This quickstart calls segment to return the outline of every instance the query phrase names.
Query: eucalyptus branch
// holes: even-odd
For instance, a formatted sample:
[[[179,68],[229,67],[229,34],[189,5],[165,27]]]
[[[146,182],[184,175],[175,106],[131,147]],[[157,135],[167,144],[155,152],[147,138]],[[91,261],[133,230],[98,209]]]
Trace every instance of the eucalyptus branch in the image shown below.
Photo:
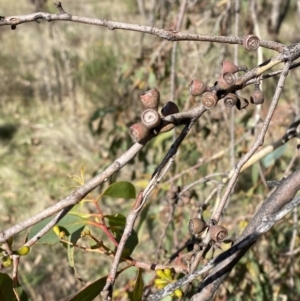
[[[161,172],[165,165],[169,160],[171,158],[177,153],[178,148],[187,135],[190,130],[194,124],[194,122],[207,110],[202,106],[200,106],[199,114],[198,114],[196,118],[192,118],[190,122],[187,124],[186,125],[183,130],[179,136],[175,141],[170,148],[168,152],[158,167],[157,167],[152,176],[152,178]]]
[[[231,147],[228,147],[211,156],[207,158],[200,158],[198,163],[175,175],[169,179],[168,180],[167,182],[172,182],[181,177],[185,174],[197,169],[201,166],[217,159],[224,156],[226,154],[227,154]],[[235,146],[237,145],[246,139],[249,135],[250,134],[250,130],[248,130],[241,138],[236,141],[235,142]]]
[[[79,187],[70,195],[53,205],[22,222],[0,233],[0,243],[5,242],[9,238],[27,229],[35,224],[56,213],[62,211],[57,218],[57,222],[59,219],[61,213],[63,215],[75,205],[79,203],[85,196],[102,183],[107,181],[112,175],[118,171],[126,164],[143,148],[143,144],[136,143],[122,155],[113,163],[102,172],[92,179],[85,184]],[[46,226],[45,230],[42,229],[35,237],[35,241],[42,237],[54,224],[50,226]],[[66,211],[62,210],[66,209]]]
[[[0,233],[0,243],[4,242],[9,238],[25,230],[48,217],[57,213],[59,214],[28,242],[27,245],[31,245],[33,244],[50,230],[73,206],[77,204],[87,195],[98,186],[106,181],[114,174],[122,168],[143,148],[145,144],[155,136],[152,132],[143,142],[143,144],[137,143],[134,144],[113,163],[102,172],[85,184],[79,187],[68,196],[55,204],[45,209],[24,221]],[[188,111],[167,116],[162,119],[165,124],[172,123],[178,125],[185,124],[189,119],[198,118],[206,111],[203,106],[198,106]],[[172,147],[172,152],[174,152],[176,148]]]
[[[263,227],[271,220],[270,224],[275,220],[274,215],[279,214],[278,217],[282,217],[280,210],[292,210],[294,205],[299,204],[299,197],[292,202],[291,202],[300,188],[300,169],[281,181],[277,188],[267,199],[262,205],[241,235],[235,242],[236,245],[255,233],[259,227]],[[198,290],[200,293],[194,296],[193,301],[199,300],[203,301],[207,301],[211,299],[214,293],[225,278],[227,274],[244,254],[251,245],[250,244],[243,250],[231,256],[223,262],[219,264],[211,271],[209,276],[202,282]],[[268,231],[269,227],[264,229]],[[258,238],[257,236],[254,241]]]
[[[253,84],[254,84],[258,81],[256,80],[263,80],[276,76],[280,75],[282,71],[282,69],[280,69],[266,74],[262,74],[256,78],[250,80],[244,85],[247,86]],[[292,64],[289,69],[290,70],[297,68],[300,66],[300,62],[298,62],[293,64]]]
[[[125,228],[121,238],[119,246],[117,250],[116,255],[109,274],[107,278],[106,284],[103,289],[101,293],[102,297],[106,300],[111,300],[113,287],[116,275],[117,275],[117,269],[121,256],[123,250],[126,242],[132,231],[137,217],[144,205],[147,199],[151,192],[161,180],[165,174],[169,169],[174,159],[170,159],[168,163],[163,170],[154,177],[150,182],[147,187],[144,191],[140,193],[135,202],[132,209],[127,218]]]
[[[268,113],[264,122],[260,133],[256,141],[249,151],[238,163],[233,173],[229,177],[231,179],[223,196],[218,207],[212,216],[212,219],[218,222],[220,218],[221,214],[229,196],[233,187],[237,180],[239,174],[242,168],[260,146],[263,145],[264,138],[275,110],[282,90],[284,85],[285,80],[288,74],[289,68],[292,62],[288,61],[285,64],[278,82],[277,87],[270,106]]]
[[[177,42],[174,42],[172,46],[171,65],[171,71],[170,86],[171,86],[170,90],[171,92],[170,97],[171,101],[175,101],[175,94],[176,86],[175,82],[176,78],[176,60],[177,46]],[[177,19],[176,26],[175,30],[178,31],[181,29],[183,19],[187,6],[188,2],[189,1],[185,0],[183,1],[182,1]]]
[[[105,299],[110,299],[111,297],[109,296],[112,291],[112,287],[114,282],[115,282],[115,278],[117,274],[117,269],[120,262],[125,245],[126,242],[133,230],[134,224],[138,215],[139,211],[134,210],[140,207],[142,199],[143,199],[143,192],[140,192],[137,197],[133,205],[132,209],[128,215],[126,219],[126,223],[125,228],[118,247],[111,267],[110,272],[107,278],[106,284],[101,294]]]
[[[166,296],[170,295],[174,290],[183,286],[191,282],[200,276],[211,270],[211,276],[208,276],[201,284],[199,291],[202,290],[201,292],[193,296],[191,300],[196,301],[209,301],[226,275],[244,254],[261,235],[269,230],[275,223],[281,219],[293,209],[300,204],[300,197],[293,198],[300,188],[300,169],[299,169],[280,184],[277,189],[265,202],[250,222],[245,230],[230,249],[221,254],[196,271],[167,286],[160,291],[150,296],[148,300],[157,301]],[[213,268],[218,270],[212,270]],[[215,280],[216,284],[213,283]]]
[[[86,24],[106,27],[111,30],[119,29],[140,32],[156,36],[169,41],[192,41],[213,42],[233,44],[238,44],[242,45],[243,41],[243,37],[229,37],[223,36],[201,35],[180,32],[175,30],[166,30],[148,26],[127,23],[117,22],[109,20],[76,16],[67,13],[62,9],[61,2],[57,2],[56,5],[59,8],[60,14],[52,14],[43,12],[39,12],[27,15],[11,16],[6,17],[4,16],[0,16],[0,26],[10,26],[14,29],[21,24],[31,22],[38,22],[42,20],[49,22],[54,21],[66,21]],[[260,46],[265,48],[274,50],[280,52],[284,49],[284,45],[276,42],[264,40],[260,40]]]
[[[186,186],[181,190],[180,195],[184,193],[186,191],[199,184],[204,183],[210,181],[211,181],[211,179],[216,177],[220,177],[224,178],[226,175],[227,174],[223,173],[219,172],[221,173],[216,173],[210,174],[195,181]],[[218,182],[217,180],[216,182]]]
[[[156,257],[155,261],[157,264],[158,260],[159,254],[162,244],[164,237],[165,237],[170,224],[171,224],[174,218],[175,208],[176,210],[176,205],[174,204],[170,204],[169,206],[168,219],[164,226],[163,227],[162,232],[160,236],[159,240],[156,247],[156,253],[155,251]]]
[[[135,221],[139,213],[143,207],[148,197],[152,191],[161,180],[165,174],[169,169],[173,161],[173,157],[176,153],[178,148],[186,136],[194,123],[193,119],[188,125],[187,123],[181,133],[171,147],[169,151],[156,170],[153,174],[152,178],[144,192],[140,194],[134,204],[132,209],[127,218],[125,228],[121,238],[119,246],[117,250],[116,255],[109,274],[107,278],[106,284],[101,293],[102,297],[106,300],[111,300],[112,296],[112,291],[115,279],[117,273],[117,269],[121,256],[124,247],[127,240],[133,229]]]
[[[278,82],[276,90],[267,115],[262,127],[261,131],[257,139],[251,148],[238,163],[236,166],[228,176],[230,180],[228,184],[225,192],[221,200],[218,200],[211,218],[215,222],[219,222],[221,215],[233,188],[243,167],[253,155],[260,146],[263,145],[264,138],[277,105],[280,95],[284,85],[285,80],[287,76],[291,62],[287,62],[284,67]],[[194,261],[191,267],[191,271],[194,271],[197,267],[202,255],[200,251],[196,256]],[[203,244],[206,245],[210,242],[210,237],[207,233],[203,241]]]

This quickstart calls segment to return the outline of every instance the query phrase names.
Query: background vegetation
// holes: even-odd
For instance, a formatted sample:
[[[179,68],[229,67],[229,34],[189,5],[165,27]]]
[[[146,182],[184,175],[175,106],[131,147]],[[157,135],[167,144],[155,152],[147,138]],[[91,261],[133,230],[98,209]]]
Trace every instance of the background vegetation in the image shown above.
[[[76,184],[71,176],[79,175],[83,166],[85,180],[100,172],[132,144],[128,127],[138,120],[142,109],[138,96],[149,88],[158,87],[163,103],[172,99],[170,83],[172,44],[156,37],[128,31],[112,31],[102,28],[67,22],[27,23],[13,31],[8,27],[0,27],[1,50],[0,55],[0,180],[1,202],[0,229],[5,229],[58,201],[71,192]],[[215,109],[204,115],[194,127],[177,154],[174,167],[160,187],[156,189],[138,223],[139,243],[134,252],[134,258],[141,261],[164,262],[190,238],[187,226],[189,219],[196,216],[201,206],[216,185],[213,180],[193,187],[193,199],[189,206],[177,207],[159,249],[160,238],[168,221],[170,207],[165,198],[165,193],[171,184],[184,186],[214,172],[228,172],[253,142],[260,124],[254,129],[255,107],[236,112],[234,119],[234,134],[237,142],[233,159],[229,149],[231,125],[229,109],[219,104]],[[278,225],[260,240],[236,267],[219,292],[215,300],[298,300],[300,293],[299,236],[295,229],[299,226],[297,209],[294,214]],[[78,281],[69,268],[65,249],[60,245],[51,247],[40,245],[32,248],[31,253],[21,261],[20,280],[32,300],[64,300],[90,282],[108,274],[111,262],[109,257],[77,250],[75,254],[76,269],[83,282]],[[222,225],[226,226],[233,238],[247,226],[247,221],[270,192],[265,180],[280,179],[300,165],[296,139],[242,173],[222,219]],[[198,100],[190,96],[188,86],[193,77],[212,83],[217,79],[222,60],[233,60],[233,46],[210,43],[185,42],[179,42],[177,47],[175,100],[181,110],[186,110],[196,105]],[[173,28],[181,1],[146,1],[143,11],[139,6],[139,1],[130,0],[122,1],[76,1],[64,0],[63,5],[67,12],[77,15],[155,26],[163,29]],[[204,1],[190,1],[183,20],[182,31],[201,34],[234,35],[233,7],[227,10],[229,1]],[[241,17],[240,36],[253,32],[255,25],[259,26],[262,39],[277,40],[288,45],[299,41],[299,16],[296,1],[289,1],[288,9],[278,33],[270,27],[270,1],[257,1],[257,23],[251,17],[248,1],[241,1]],[[151,141],[133,161],[108,181],[124,180],[132,181],[138,191],[146,186],[154,170],[173,141],[174,134],[170,132]],[[281,137],[299,110],[299,70],[294,70],[290,74],[264,144],[272,143]],[[0,15],[22,15],[35,11],[40,2],[0,0]],[[131,268],[118,278],[113,300],[128,300],[128,292],[133,290],[136,269]],[[100,202],[104,214],[127,213],[132,205],[130,201],[105,198]],[[240,64],[251,68],[258,64],[256,52],[250,53],[240,47],[238,54]],[[260,113],[263,120],[276,84],[272,78],[264,82],[265,102]],[[42,4],[42,10],[54,13],[56,9],[52,2]],[[202,215],[208,218],[214,205],[213,198]],[[150,285],[155,273],[149,272],[144,274],[145,283]],[[262,50],[263,60],[273,55],[269,50]],[[25,240],[26,232],[16,238],[16,244]],[[249,98],[250,88],[243,90],[242,95]],[[95,198],[104,189],[104,185],[94,192]],[[105,240],[105,235],[98,229],[97,236]],[[93,208],[86,205],[84,210],[91,212]],[[176,264],[182,260],[179,255]]]

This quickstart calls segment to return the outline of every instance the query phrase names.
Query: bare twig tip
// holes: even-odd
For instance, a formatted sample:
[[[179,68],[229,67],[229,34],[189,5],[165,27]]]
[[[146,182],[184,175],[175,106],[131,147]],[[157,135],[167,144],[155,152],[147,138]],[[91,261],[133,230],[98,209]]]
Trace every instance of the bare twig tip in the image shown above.
[[[61,14],[66,14],[66,12],[64,10],[60,1],[55,1],[54,4],[58,9]]]

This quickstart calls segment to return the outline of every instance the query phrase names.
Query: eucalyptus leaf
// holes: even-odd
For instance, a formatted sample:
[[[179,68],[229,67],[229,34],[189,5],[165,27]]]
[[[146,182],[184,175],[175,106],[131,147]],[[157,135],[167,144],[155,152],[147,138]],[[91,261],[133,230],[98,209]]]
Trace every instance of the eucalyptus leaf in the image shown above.
[[[104,287],[105,286],[107,277],[103,277],[90,284],[83,289],[75,295],[67,300],[68,301],[91,301],[95,299],[100,293]]]
[[[88,222],[88,220],[79,216],[69,214],[65,216],[58,222],[57,226],[58,225],[61,231],[65,231],[66,235],[67,236],[71,235],[75,232],[78,231],[82,232]],[[39,240],[38,240],[36,244],[44,244],[53,245],[59,242],[60,242],[60,240],[58,236],[51,229],[48,233]],[[49,223],[52,219],[52,217],[50,217],[33,226],[29,233],[28,239],[30,239],[34,236]]]
[[[142,275],[142,269],[139,268],[138,270],[138,274],[136,279],[134,289],[132,295],[132,301],[140,301],[142,300],[144,285],[144,283]]]
[[[112,184],[104,191],[103,195],[112,197],[113,198],[118,198],[135,199],[136,197],[136,193],[134,185],[132,183],[124,181],[120,181]]]
[[[284,152],[285,148],[286,148],[286,144],[285,144],[280,147],[276,149],[272,152],[265,156],[262,160],[263,165],[267,168],[274,164],[276,160],[280,158]]]

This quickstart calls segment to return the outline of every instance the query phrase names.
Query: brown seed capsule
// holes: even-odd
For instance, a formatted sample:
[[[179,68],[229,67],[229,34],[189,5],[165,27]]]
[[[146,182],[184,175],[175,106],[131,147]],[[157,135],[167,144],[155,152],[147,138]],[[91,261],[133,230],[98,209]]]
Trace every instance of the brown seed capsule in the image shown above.
[[[236,94],[234,93],[229,93],[224,99],[224,103],[226,107],[232,107],[236,106],[238,98]]]
[[[170,191],[167,191],[166,194],[166,201],[167,199],[168,203],[173,204],[175,204],[177,200],[178,196],[176,195],[178,194]]]
[[[252,93],[250,97],[250,102],[256,105],[262,104],[264,101],[264,95],[259,86],[259,84],[257,84],[255,85],[255,89]]]
[[[223,61],[222,66],[222,73],[235,73],[239,71],[239,67],[234,64],[231,62],[227,61]]]
[[[151,129],[156,127],[160,124],[161,120],[161,118],[159,114],[156,110],[152,109],[146,109],[146,110],[142,112],[141,119],[142,123],[149,129]]]
[[[129,130],[130,131],[130,135],[134,142],[139,142],[146,138],[149,133],[149,129],[142,123],[141,122],[132,125]]]
[[[189,87],[190,94],[193,96],[197,96],[201,95],[206,91],[207,87],[202,81],[197,79],[193,79],[190,84]]]
[[[234,64],[231,62],[227,61],[223,61],[222,66],[222,73],[233,73],[233,74],[240,71],[245,71],[243,72],[247,71],[247,67],[245,66],[238,66]]]
[[[178,193],[179,193],[181,189],[180,186],[174,185],[172,185],[168,191],[166,193],[166,198],[168,202],[172,205],[176,203],[177,203],[178,199]]]
[[[140,97],[140,99],[145,108],[150,109],[158,110],[159,103],[160,99],[160,95],[159,91],[155,88],[154,88],[143,93]]]
[[[171,185],[170,189],[169,190],[173,192],[176,192],[177,193],[181,191],[181,187],[177,185]]]
[[[190,202],[192,197],[192,193],[189,191],[185,191],[181,194],[181,198],[184,205],[188,205]]]
[[[227,231],[223,226],[217,225],[212,225],[209,229],[210,236],[212,240],[214,240],[216,242],[221,242],[228,236],[228,232]]]
[[[253,35],[248,35],[243,38],[243,45],[247,51],[253,51],[257,49],[260,45],[260,40],[257,36]]]
[[[189,232],[194,235],[202,233],[207,227],[206,223],[202,220],[198,218],[192,218],[194,219],[190,219],[188,226]]]
[[[177,199],[176,198],[172,198],[167,195],[166,194],[166,199],[169,204],[171,205],[175,205],[177,203]]]
[[[177,104],[171,101],[169,101],[162,107],[161,112],[161,113],[163,116],[167,116],[178,113],[179,111],[179,109],[177,105],[175,105]]]
[[[221,89],[226,90],[230,88],[235,85],[236,79],[233,73],[227,72],[221,74],[218,80],[218,87]]]
[[[216,94],[217,93],[211,92],[206,92],[205,94],[204,92],[202,99],[202,103],[207,110],[211,109],[216,106],[217,102],[218,102],[218,98]]]
[[[236,106],[238,110],[240,110],[244,109],[249,105],[249,101],[245,98],[239,96],[237,100]]]

